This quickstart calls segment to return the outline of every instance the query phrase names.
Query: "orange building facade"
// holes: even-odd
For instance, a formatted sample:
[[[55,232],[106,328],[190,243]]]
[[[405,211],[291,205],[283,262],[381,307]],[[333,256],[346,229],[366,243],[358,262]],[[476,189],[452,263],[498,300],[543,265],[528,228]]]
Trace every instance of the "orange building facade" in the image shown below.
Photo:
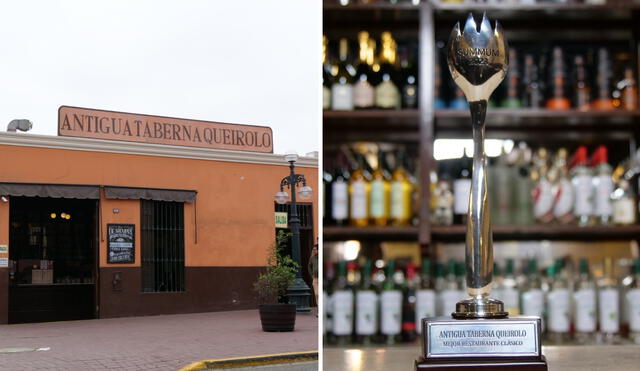
[[[0,323],[87,318],[99,318],[244,309],[257,307],[252,284],[265,264],[268,247],[274,240],[276,229],[274,221],[274,195],[279,189],[281,179],[288,175],[288,165],[280,155],[89,139],[7,133],[0,133],[0,273]],[[304,175],[315,193],[312,199],[300,204],[306,209],[307,238],[301,242],[303,258],[317,239],[317,159],[301,157],[296,164],[296,172]],[[116,242],[109,229],[109,225],[125,225],[133,232],[132,241]],[[110,262],[108,256],[116,257],[119,247],[131,243],[128,263]]]

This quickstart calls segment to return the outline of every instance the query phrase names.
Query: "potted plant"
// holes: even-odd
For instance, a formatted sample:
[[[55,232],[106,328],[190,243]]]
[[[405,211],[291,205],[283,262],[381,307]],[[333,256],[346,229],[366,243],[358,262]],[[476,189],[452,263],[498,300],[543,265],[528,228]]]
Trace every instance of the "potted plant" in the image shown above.
[[[282,250],[291,234],[280,230],[274,242],[269,249],[267,260],[266,272],[260,274],[257,281],[254,286],[258,296],[259,310],[263,331],[272,332],[293,331],[295,323],[296,312],[296,308],[295,304],[288,304],[287,289],[295,280],[298,264],[287,255],[282,254]]]

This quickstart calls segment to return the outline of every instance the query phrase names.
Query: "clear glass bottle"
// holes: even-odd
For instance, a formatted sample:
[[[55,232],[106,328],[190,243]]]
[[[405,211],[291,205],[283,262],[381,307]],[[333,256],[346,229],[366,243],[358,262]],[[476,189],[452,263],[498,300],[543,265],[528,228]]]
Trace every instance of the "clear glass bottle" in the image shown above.
[[[370,178],[369,174],[365,168],[365,160],[363,155],[357,152],[356,156],[358,164],[357,168],[350,175],[349,185],[350,207],[349,206],[351,224],[360,227],[366,226],[370,223],[368,217],[369,212]]]
[[[333,305],[333,333],[336,338],[336,343],[340,345],[345,345],[351,343],[353,330],[354,308],[354,304],[353,285],[348,281],[346,263],[343,261],[338,263],[338,276],[336,280],[332,299]],[[353,269],[352,262],[348,268]]]
[[[539,273],[536,259],[531,259],[528,265],[526,286],[523,288],[521,298],[521,309],[523,315],[540,317],[542,321],[542,332],[545,328],[544,312],[545,304],[545,296],[542,287],[542,281]]]
[[[573,185],[575,198],[574,209],[574,214],[578,225],[583,226],[589,225],[592,221],[593,207],[593,189],[592,172],[587,166],[587,148],[581,145],[576,151],[572,160],[571,179]]]
[[[519,303],[519,289],[517,285],[516,278],[514,272],[514,259],[507,259],[506,262],[504,276],[502,282],[502,300],[504,304],[505,309],[509,314],[511,316],[520,314]]]
[[[339,59],[337,64],[336,73],[334,76],[331,87],[331,108],[334,110],[353,110],[354,106],[353,99],[353,87],[354,77],[352,73],[353,68],[348,61],[348,41],[345,37],[339,40]]]
[[[568,171],[567,167],[568,163],[568,151],[564,148],[560,148],[557,152],[555,157],[553,166],[551,171],[554,175],[555,180],[553,186],[553,195],[554,199],[553,208],[553,215],[555,220],[563,224],[570,224],[574,219],[573,211],[574,203],[574,190],[568,175]]]
[[[432,277],[431,262],[429,259],[425,258],[422,263],[420,282],[420,287],[416,293],[416,311],[415,309],[416,317],[415,319],[416,323],[416,331],[419,335],[422,331],[422,326],[421,322],[423,318],[434,317],[436,316],[436,299],[435,284]]]
[[[549,281],[549,291],[547,295],[547,314],[548,338],[551,343],[556,344],[566,344],[570,339],[569,333],[571,320],[570,315],[571,310],[570,306],[571,300],[571,294],[567,282],[565,282],[558,270],[560,267],[556,265],[551,265],[547,267],[547,277]]]
[[[590,344],[595,340],[594,335],[597,325],[597,320],[596,315],[597,311],[596,302],[596,284],[590,273],[588,261],[586,258],[581,258],[579,265],[579,273],[574,294],[575,331],[576,331],[575,340],[580,344]]]
[[[330,209],[333,223],[340,226],[346,225],[349,219],[349,172],[346,163],[346,159],[343,153],[339,153],[337,164],[333,174],[333,180],[330,186],[331,188],[330,194],[331,196],[331,205]]]
[[[371,176],[370,188],[369,213],[372,225],[381,226],[386,226],[388,223],[390,215],[389,211],[390,203],[390,176],[385,168],[384,152],[378,150],[377,165]]]
[[[466,149],[464,155],[461,161],[461,167],[457,177],[453,182],[454,206],[453,204],[454,218],[454,224],[466,224],[466,220],[469,203],[469,197],[471,188],[472,162],[472,157],[467,156]]]
[[[618,182],[618,186],[611,196],[612,201],[613,223],[619,225],[631,225],[636,223],[637,219],[636,197],[631,188],[628,180],[622,179]]]
[[[371,269],[371,261],[367,260],[364,265],[361,272],[360,289],[356,292],[356,319],[355,324],[356,342],[363,345],[371,344],[378,330],[378,314],[379,296],[375,289],[372,278]]]
[[[439,315],[444,316],[450,316],[453,311],[454,313],[456,304],[460,299],[460,292],[456,272],[456,262],[454,259],[450,259],[448,265],[445,283],[443,289],[438,293],[441,311]]]
[[[640,259],[635,259],[632,268],[632,275],[633,279],[631,283],[629,284],[628,289],[625,294],[625,302],[627,309],[627,314],[629,322],[629,337],[630,341],[636,344],[640,344]]]
[[[548,155],[548,151],[544,148],[539,148],[534,159],[534,171],[532,174],[534,180],[533,201],[534,218],[540,223],[548,223],[553,221],[553,206],[554,198],[551,180],[549,178]]]
[[[358,58],[358,64],[356,68],[356,72],[355,81],[353,89],[353,95],[354,107],[357,109],[362,109],[373,108],[375,101],[375,91],[371,81],[373,59],[370,52],[369,33],[365,31],[358,32],[358,43],[359,47]]]
[[[608,154],[607,147],[603,146],[599,146],[594,153],[592,160],[592,167],[594,168],[593,185],[593,197],[594,195],[593,207],[594,215],[598,223],[605,225],[611,223],[613,211],[611,200],[611,195],[613,191],[612,168],[608,163]]]
[[[613,268],[613,262],[612,258],[608,257],[604,259],[604,271],[603,275],[598,281],[598,305],[600,333],[602,337],[602,341],[606,343],[617,343],[619,339],[619,325],[620,319],[619,296],[619,287],[618,282],[614,275]]]
[[[396,43],[390,32],[383,32],[381,35],[381,45],[382,49],[379,58],[380,69],[379,74],[379,83],[375,88],[375,95],[376,107],[383,109],[398,109],[401,105],[401,98],[400,91],[397,84],[396,55]]]
[[[401,333],[402,311],[402,292],[396,283],[395,274],[395,262],[391,260],[387,263],[386,277],[383,289],[380,296],[381,306],[381,311],[380,330],[386,344],[391,345],[400,341]]]

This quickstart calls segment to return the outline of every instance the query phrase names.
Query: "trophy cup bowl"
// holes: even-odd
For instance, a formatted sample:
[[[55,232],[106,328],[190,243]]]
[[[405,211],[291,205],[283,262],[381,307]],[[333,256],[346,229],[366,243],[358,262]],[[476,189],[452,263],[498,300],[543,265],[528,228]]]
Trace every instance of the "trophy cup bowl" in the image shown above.
[[[474,146],[472,176],[466,235],[465,259],[467,292],[470,297],[457,303],[451,317],[422,318],[423,356],[415,362],[416,370],[456,370],[462,368],[466,370],[547,370],[546,360],[542,354],[540,337],[541,319],[537,317],[517,316],[509,318],[502,302],[489,297],[491,291],[493,268],[493,249],[487,187],[487,163],[484,148],[484,124],[488,100],[491,94],[504,78],[508,68],[508,48],[501,26],[496,22],[493,29],[485,13],[478,24],[470,13],[463,29],[456,23],[449,39],[447,61],[453,79],[464,93],[470,108]]]

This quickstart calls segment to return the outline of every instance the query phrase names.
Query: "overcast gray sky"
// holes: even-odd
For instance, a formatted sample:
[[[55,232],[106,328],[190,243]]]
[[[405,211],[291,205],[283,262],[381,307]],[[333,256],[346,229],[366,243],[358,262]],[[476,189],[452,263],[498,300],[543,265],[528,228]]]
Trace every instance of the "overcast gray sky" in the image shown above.
[[[283,153],[291,149],[301,154],[319,150],[319,127],[321,123],[320,81],[319,65],[321,57],[321,2],[314,0],[250,0],[126,1],[120,0],[98,1],[43,1],[3,1],[0,5],[0,130],[4,131],[9,120],[26,117],[34,122],[33,133],[55,135],[57,131],[57,109],[64,105],[213,121],[271,126],[274,134],[274,152]]]

